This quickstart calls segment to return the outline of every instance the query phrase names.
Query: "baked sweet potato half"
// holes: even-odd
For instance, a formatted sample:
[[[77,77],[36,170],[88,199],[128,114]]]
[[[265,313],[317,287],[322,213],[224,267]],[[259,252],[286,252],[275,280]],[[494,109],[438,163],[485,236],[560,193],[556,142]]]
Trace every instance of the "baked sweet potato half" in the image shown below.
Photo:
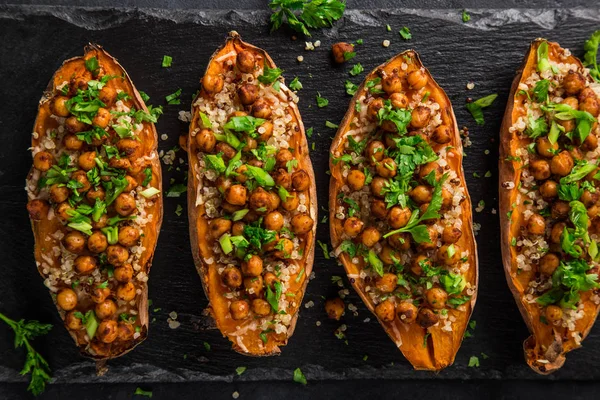
[[[202,81],[202,88],[193,103],[188,142],[189,172],[188,187],[188,208],[191,244],[196,267],[210,303],[208,308],[221,332],[233,343],[233,349],[243,354],[261,356],[277,354],[293,332],[302,300],[312,269],[316,228],[317,204],[315,181],[302,122],[296,103],[298,99],[285,85],[279,69],[265,51],[242,41],[236,32],[231,32],[224,45],[212,56]]]
[[[555,43],[538,38],[531,45],[523,64],[513,82],[500,134],[500,209],[503,263],[507,281],[523,317],[532,335],[523,343],[526,360],[532,369],[541,374],[551,373],[563,365],[566,353],[580,346],[595,321],[600,305],[598,275],[598,242],[600,231],[600,185],[598,135],[598,124],[600,85],[596,84],[578,59]]]
[[[28,210],[34,235],[36,264],[67,328],[83,355],[99,360],[117,357],[128,352],[145,339],[148,333],[147,288],[148,275],[162,219],[161,170],[157,152],[157,134],[153,124],[157,120],[148,110],[127,74],[118,62],[99,46],[90,44],[86,47],[84,56],[66,60],[54,75],[41,99],[32,135],[33,166],[27,178]]]
[[[478,275],[476,245],[473,233],[471,203],[466,187],[462,165],[462,144],[450,101],[422,64],[416,52],[409,50],[396,56],[370,73],[354,96],[331,146],[330,215],[331,240],[337,256],[344,266],[352,285],[414,368],[437,371],[451,365],[459,348],[476,300]]]

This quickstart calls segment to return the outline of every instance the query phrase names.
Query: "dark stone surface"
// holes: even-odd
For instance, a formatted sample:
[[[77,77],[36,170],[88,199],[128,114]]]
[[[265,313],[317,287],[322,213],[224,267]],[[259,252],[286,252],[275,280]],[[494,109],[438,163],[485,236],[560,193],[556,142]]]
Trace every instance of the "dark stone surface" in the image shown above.
[[[570,354],[563,369],[548,378],[536,375],[524,363],[521,344],[528,334],[505,282],[500,259],[498,216],[490,211],[497,208],[497,136],[511,81],[530,41],[540,35],[556,41],[581,56],[584,40],[599,26],[600,10],[531,10],[473,11],[470,24],[460,22],[460,10],[349,10],[334,28],[316,32],[311,40],[321,40],[322,46],[311,52],[305,51],[303,40],[292,41],[288,30],[268,34],[268,10],[252,11],[85,10],[69,8],[0,6],[0,75],[3,79],[3,103],[0,115],[0,215],[0,253],[3,257],[0,275],[0,311],[16,318],[37,319],[57,325],[49,335],[35,341],[35,346],[49,360],[56,383],[49,386],[46,398],[130,398],[136,386],[155,389],[158,398],[194,397],[200,392],[211,398],[229,398],[236,389],[244,397],[280,397],[300,398],[411,393],[411,397],[520,397],[515,393],[573,394],[574,387],[583,398],[594,389],[590,382],[600,378],[599,360],[595,350],[600,347],[599,328],[593,329],[583,348]],[[302,82],[300,109],[306,127],[314,127],[315,150],[311,154],[317,177],[319,204],[327,205],[329,146],[335,131],[325,127],[325,121],[340,122],[350,99],[342,85],[347,78],[358,84],[361,78],[347,75],[354,62],[361,62],[367,71],[407,48],[414,48],[451,99],[460,126],[469,126],[473,145],[466,149],[465,170],[473,204],[485,200],[485,211],[473,214],[476,222],[482,225],[478,238],[480,263],[480,292],[473,318],[478,323],[472,337],[465,340],[454,365],[437,374],[413,371],[346,282],[343,269],[317,249],[314,271],[317,277],[309,284],[305,302],[314,301],[314,308],[302,308],[295,334],[280,357],[257,359],[237,355],[201,313],[207,303],[189,251],[187,217],[174,215],[178,203],[185,209],[185,199],[165,198],[165,217],[150,278],[151,317],[150,338],[130,354],[110,362],[107,375],[96,378],[93,363],[79,357],[56,312],[33,264],[31,235],[25,207],[24,180],[32,160],[27,149],[39,97],[62,60],[80,54],[87,41],[100,43],[125,66],[137,87],[150,95],[150,104],[165,105],[164,96],[182,87],[181,106],[168,105],[156,128],[170,137],[159,145],[164,151],[176,146],[178,138],[188,127],[177,119],[178,110],[187,110],[210,55],[233,28],[246,40],[267,50],[289,81],[297,75]],[[25,354],[12,348],[12,332],[0,324],[0,392],[0,398],[18,398],[25,392],[25,378],[18,376]],[[342,275],[350,293],[345,302],[359,308],[357,317],[347,310],[343,322],[328,321],[323,309],[324,297],[334,296],[340,288],[330,283],[332,275]],[[362,37],[365,43],[357,48],[357,58],[343,67],[333,66],[328,55],[331,44],[339,40],[354,41]],[[486,125],[478,128],[464,107],[466,97],[478,98],[491,93],[499,93],[497,101],[485,111]],[[292,371],[300,366],[310,382],[306,389],[291,383]],[[182,183],[186,168],[184,164],[179,170],[164,168],[165,188],[171,178]],[[171,310],[179,313],[180,329],[170,330],[166,321]],[[403,26],[410,26],[414,39],[404,42],[396,32]],[[347,324],[347,344],[333,335],[341,323]],[[314,99],[317,91],[330,101],[328,108],[318,109]],[[327,223],[319,223],[318,239],[329,244]],[[160,65],[164,54],[173,56],[173,68],[163,69]],[[466,367],[471,355],[480,356],[481,368]],[[234,373],[237,366],[249,367],[240,378]],[[473,80],[476,88],[468,92],[464,85]],[[392,40],[389,49],[381,46],[384,39]],[[303,64],[296,61],[297,55],[305,56]],[[205,350],[204,341],[211,344],[211,351]],[[492,178],[482,177],[489,169]],[[320,206],[321,217],[327,214]]]

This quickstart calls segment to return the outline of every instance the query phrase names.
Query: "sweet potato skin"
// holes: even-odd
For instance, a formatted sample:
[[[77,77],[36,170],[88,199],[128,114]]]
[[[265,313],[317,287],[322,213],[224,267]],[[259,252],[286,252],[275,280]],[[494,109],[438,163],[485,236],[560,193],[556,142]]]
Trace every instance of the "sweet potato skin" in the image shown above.
[[[439,371],[451,365],[461,344],[471,314],[476,302],[477,294],[476,289],[465,306],[469,307],[466,312],[456,313],[457,320],[453,325],[452,335],[442,332],[438,326],[429,329],[431,336],[428,344],[427,331],[416,324],[407,325],[400,322],[397,318],[392,322],[379,321],[390,338],[394,341],[408,361],[418,370]],[[424,68],[415,50],[408,50],[397,55],[368,74],[352,99],[331,146],[330,153],[342,150],[346,140],[345,134],[352,120],[356,116],[355,105],[359,98],[366,90],[365,85],[367,81],[377,76],[376,71],[383,69],[387,71],[399,66],[405,57],[410,58],[415,65],[424,69],[429,79],[428,89],[443,108],[443,118],[452,128],[453,136],[447,146],[453,146],[458,157],[454,157],[453,169],[457,172],[462,186],[466,188],[466,184],[462,165],[462,145],[457,124],[450,101],[445,93],[433,79],[428,70]],[[465,278],[476,288],[478,281],[478,271],[477,248],[474,238],[470,197],[465,189],[465,201],[463,202],[462,215],[464,231],[460,244],[470,251],[469,260],[471,267]],[[345,182],[341,174],[341,163],[336,164],[330,159],[331,176],[329,189],[330,235],[334,250],[341,244],[343,226],[335,216],[336,198]],[[344,267],[352,285],[370,311],[375,315],[375,305],[365,291],[363,281],[352,277],[359,275],[359,269],[351,260],[347,253],[341,253],[338,257]]]
[[[268,356],[281,354],[280,347],[286,345],[288,340],[293,334],[299,314],[299,307],[295,311],[286,335],[278,335],[268,334],[266,344],[260,339],[258,331],[251,331],[239,336],[244,348],[237,343],[236,324],[228,315],[228,306],[222,294],[222,283],[215,263],[209,265],[203,260],[213,253],[205,239],[207,234],[208,220],[204,218],[204,205],[196,205],[197,180],[192,167],[198,163],[191,132],[201,124],[199,115],[194,106],[198,98],[207,95],[203,87],[192,103],[192,116],[187,143],[187,151],[190,168],[188,175],[188,216],[190,228],[190,242],[196,270],[200,276],[204,291],[209,301],[208,311],[225,337],[231,341],[233,350],[241,354],[252,356]],[[290,110],[300,129],[294,135],[290,145],[295,149],[294,156],[299,161],[299,167],[306,171],[311,182],[309,190],[310,204],[307,211],[315,222],[318,214],[315,177],[309,156],[308,145],[299,111],[295,103],[290,101]],[[220,67],[213,60],[228,53],[246,50],[261,56],[270,68],[276,68],[275,64],[266,51],[243,41],[237,32],[231,31],[228,36],[224,45],[214,52],[207,66],[206,73]],[[300,280],[292,289],[296,294],[295,298],[300,305],[308,283],[314,260],[314,250],[317,224],[315,223],[311,231],[307,234],[303,257],[299,262],[305,270]],[[280,90],[290,97],[291,91],[283,84]]]
[[[50,117],[50,101],[53,96],[54,88],[75,71],[85,70],[84,56],[93,53],[106,68],[105,73],[124,76],[123,89],[132,96],[132,100],[136,108],[149,112],[145,104],[126,71],[114,58],[99,45],[90,43],[84,50],[85,55],[66,60],[56,72],[50,81],[39,103],[37,116],[34,127],[34,132],[44,132],[55,123]],[[140,335],[137,339],[127,342],[125,346],[119,347],[111,346],[109,355],[99,355],[91,353],[87,348],[87,344],[71,330],[68,331],[78,346],[82,355],[100,362],[122,356],[132,350],[147,338],[149,325],[148,310],[148,285],[144,282],[137,307],[139,321],[141,326]],[[154,205],[146,209],[153,215],[153,220],[148,225],[141,244],[146,248],[142,262],[144,272],[149,273],[162,221],[162,195],[158,195],[154,200]],[[34,255],[37,262],[40,275],[45,278],[41,265],[45,252],[44,248],[48,247],[47,236],[63,226],[57,218],[49,219],[47,217],[40,220],[31,219],[31,225],[35,240]],[[156,156],[151,162],[152,176],[151,185],[162,191],[161,168],[157,153],[158,136],[154,124],[148,122],[142,131],[144,135],[142,139],[144,154],[149,155],[155,152]],[[55,296],[51,296],[60,313],[61,318],[64,322],[66,313],[59,308]],[[37,146],[43,136],[32,138],[32,147]],[[32,166],[27,179],[31,179],[36,172]]]
[[[541,311],[537,304],[531,305],[524,300],[524,292],[525,288],[523,284],[528,277],[524,276],[519,279],[513,270],[516,255],[516,251],[511,244],[511,237],[519,229],[521,218],[518,208],[514,209],[510,218],[507,217],[513,203],[516,189],[507,190],[505,182],[513,182],[517,187],[520,176],[519,172],[520,162],[506,159],[519,147],[519,141],[515,134],[508,132],[520,110],[516,98],[519,84],[524,76],[536,67],[536,54],[538,46],[547,39],[539,38],[532,42],[522,64],[518,70],[512,84],[500,132],[499,177],[499,210],[501,233],[501,247],[504,270],[507,282],[524,320],[531,334],[523,343],[524,354],[527,364],[536,372],[543,375],[551,374],[562,367],[566,359],[566,353],[579,347],[571,337],[565,342],[560,332],[549,325],[544,324],[540,321]],[[582,300],[585,305],[585,317],[577,321],[576,330],[581,333],[582,339],[586,337],[594,323],[600,307],[589,300],[590,293],[582,293]],[[560,48],[559,44],[554,42],[548,42],[550,60]],[[569,62],[581,66],[580,60],[573,56],[569,56]],[[545,359],[548,363],[540,363],[539,359]]]

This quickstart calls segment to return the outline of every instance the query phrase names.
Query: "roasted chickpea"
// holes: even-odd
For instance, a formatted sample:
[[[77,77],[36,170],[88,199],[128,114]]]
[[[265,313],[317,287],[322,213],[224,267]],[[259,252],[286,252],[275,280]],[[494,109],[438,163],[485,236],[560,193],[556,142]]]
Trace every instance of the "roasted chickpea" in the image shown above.
[[[422,328],[428,328],[438,323],[439,319],[439,315],[429,308],[424,307],[419,310],[417,318],[417,321]]]
[[[92,120],[93,125],[100,128],[105,129],[108,125],[110,122],[111,118],[111,114],[109,110],[103,107],[99,108],[96,114]]]
[[[272,112],[271,107],[269,103],[266,99],[260,98],[253,103],[252,108],[252,115],[257,118],[266,119],[270,119]]]
[[[264,281],[261,275],[254,277],[247,277],[243,279],[243,284],[246,290],[247,294],[253,297],[260,297],[263,290]]]
[[[138,159],[141,155],[142,145],[139,140],[125,138],[119,140],[116,145],[120,153],[133,162]]]
[[[385,195],[383,191],[384,188],[387,187],[389,181],[387,179],[378,176],[378,177],[373,178],[370,185],[371,191],[373,195],[378,197],[383,198]]]
[[[382,98],[373,98],[375,99],[371,100],[367,107],[367,111],[366,115],[368,120],[372,122],[374,122],[378,120],[378,114],[379,110],[384,108],[384,102]]]
[[[257,298],[252,300],[252,309],[253,313],[259,316],[266,316],[270,314],[271,312],[271,306],[266,300]]]
[[[591,205],[593,206],[589,207],[587,211],[588,217],[593,219],[599,215],[600,215],[600,206],[598,205]]]
[[[410,191],[409,195],[413,201],[419,204],[422,204],[431,202],[432,196],[432,191],[430,186],[424,185],[418,185]]]
[[[131,168],[131,162],[129,159],[125,158],[111,158],[108,163],[109,167],[119,169],[130,170]]]
[[[280,231],[284,224],[284,218],[282,214],[278,211],[272,211],[265,216],[264,221],[265,228],[271,230]]]
[[[376,317],[385,322],[390,322],[394,320],[395,316],[395,308],[393,303],[389,300],[386,300],[376,305],[375,310]]]
[[[578,161],[583,160],[584,156],[584,154],[582,150],[578,147],[574,147],[569,150],[568,150],[573,159]]]
[[[27,203],[26,207],[29,214],[30,219],[35,221],[39,221],[46,217],[49,211],[50,207],[48,203],[44,200],[38,199],[33,199]],[[57,212],[58,216],[62,218],[61,214]],[[66,204],[68,207],[68,203],[62,203],[60,204]],[[65,214],[66,218],[69,216]]]
[[[364,173],[361,171],[357,169],[352,169],[348,174],[347,179],[347,183],[351,190],[356,191],[361,190],[364,186],[366,178]]]
[[[65,323],[69,330],[73,330],[75,331],[81,329],[83,325],[81,319],[76,316],[76,311],[71,311],[66,314],[65,319]]]
[[[393,107],[399,109],[403,109],[407,108],[409,104],[409,100],[407,96],[403,93],[393,93],[389,96],[389,100],[390,100]]]
[[[596,98],[588,97],[581,101],[579,105],[579,110],[588,112],[589,113],[594,117],[598,117],[600,110],[600,106],[598,101]]]
[[[399,255],[395,249],[394,249],[387,244],[382,246],[382,249],[379,255],[380,258],[384,264],[388,265],[392,265],[395,261],[399,260]]]
[[[398,277],[394,274],[390,273],[384,273],[383,276],[377,278],[375,284],[376,288],[383,293],[392,293],[396,289]]]
[[[437,241],[439,234],[434,226],[433,225],[427,227],[427,233],[429,237],[429,242],[424,242],[419,244],[418,246],[420,250],[431,250],[436,248],[437,246]]]
[[[577,110],[579,105],[579,102],[577,98],[575,97],[566,97],[561,103],[567,105],[575,110]]]
[[[274,256],[280,259],[285,259],[290,258],[292,253],[294,249],[294,245],[292,241],[286,238],[281,238],[278,242],[276,246],[279,250],[275,251]]]
[[[232,226],[231,220],[226,219],[222,218],[218,218],[211,221],[209,228],[212,238],[216,240],[220,238],[223,234],[229,232]]]
[[[73,290],[69,288],[64,288],[58,292],[56,300],[59,307],[64,310],[68,311],[72,310],[77,306],[78,300],[77,294]]]
[[[263,276],[264,283],[265,287],[270,287],[268,288],[274,289],[274,284],[275,282],[279,282],[279,280],[275,274],[271,272],[266,272]]]
[[[244,73],[252,73],[255,68],[255,62],[256,62],[254,54],[250,51],[244,50],[237,54],[236,59],[236,65],[239,70]]]
[[[583,194],[581,196],[580,201],[587,207],[585,208],[589,208],[594,205],[597,204],[600,199],[600,193],[596,192],[592,193],[588,190],[584,190]]]
[[[407,301],[402,301],[397,305],[396,309],[396,313],[399,320],[404,323],[409,324],[414,322],[417,318],[418,310],[416,306],[412,303]]]
[[[258,97],[258,86],[250,83],[244,83],[238,88],[237,93],[241,103],[244,105],[250,105],[254,103]]]
[[[76,190],[80,193],[82,193],[88,191],[91,187],[91,183],[90,183],[86,172],[82,170],[78,170],[71,175],[71,180],[73,180],[79,184],[81,186]]]
[[[546,160],[542,159],[538,159],[530,163],[530,170],[532,174],[536,180],[544,180],[549,178],[551,174],[550,168],[550,164]]]
[[[560,244],[561,242],[561,237],[566,226],[567,225],[563,222],[559,222],[554,224],[551,230],[551,233],[550,238],[552,243],[556,244]]]
[[[535,235],[543,235],[545,232],[545,226],[546,226],[544,217],[538,214],[533,214],[529,219],[527,222],[527,229],[530,234]]]
[[[281,168],[287,168],[286,164],[290,161],[294,159],[294,157],[292,153],[287,149],[281,149],[277,152],[276,157],[276,164]]]
[[[105,86],[100,90],[98,98],[108,107],[111,107],[115,102],[117,95],[117,93],[115,89],[108,86]]]
[[[215,146],[215,152],[218,153],[222,153],[222,156],[225,161],[229,161],[230,160],[235,156],[237,152],[236,151],[233,147],[228,144],[224,142],[218,142]]]
[[[297,209],[299,204],[299,200],[298,196],[294,195],[293,195],[286,197],[286,200],[281,202],[281,204],[282,208],[288,211],[292,211]]]
[[[120,245],[109,245],[106,250],[107,258],[109,263],[115,266],[120,266],[124,264],[127,260],[129,258],[129,254],[128,250],[124,247]]]
[[[134,335],[135,331],[133,325],[129,323],[125,322],[119,322],[117,327],[118,335],[119,340],[123,341],[127,341],[132,339]]]
[[[100,303],[95,306],[95,312],[96,316],[100,319],[106,319],[111,318],[117,311],[117,307],[113,300],[108,299]]]
[[[86,238],[81,232],[77,231],[72,231],[67,233],[63,239],[63,244],[66,250],[72,253],[81,254],[85,250],[86,242]]]
[[[273,123],[270,121],[265,121],[257,130],[260,136],[259,135],[259,140],[263,142],[265,142],[270,138],[271,138],[273,131]]]
[[[135,298],[136,294],[136,289],[134,284],[130,281],[128,282],[118,286],[116,293],[116,297],[120,300],[128,302],[133,300]]]
[[[53,184],[50,188],[49,192],[52,202],[57,203],[61,203],[67,200],[69,195],[69,189],[65,186],[62,184]]]
[[[65,127],[68,133],[74,134],[82,132],[88,130],[89,125],[86,124],[80,121],[74,116],[69,116],[65,121]],[[83,146],[83,141],[79,140],[75,135],[66,135],[65,138],[65,145],[68,149],[67,142],[67,137],[71,136],[78,140],[81,144],[79,147],[80,149],[82,144]],[[77,148],[72,150],[78,150]]]
[[[398,250],[402,250],[405,251],[409,249],[411,245],[410,234],[406,233],[399,232],[392,235],[387,238],[388,244]]]
[[[95,231],[88,239],[87,248],[93,253],[101,253],[105,251],[108,245],[107,237],[101,231]]]
[[[94,221],[92,218],[92,225],[93,229],[101,229],[107,226],[108,222],[108,218],[107,214],[103,214],[98,220],[99,221]]]
[[[310,180],[309,176],[307,172],[303,170],[295,171],[292,175],[292,186],[294,190],[299,191],[303,191],[307,190],[310,186]]]
[[[290,175],[287,171],[287,169],[283,168],[278,168],[272,175],[273,178],[276,184],[276,185],[281,186],[287,190],[291,190],[292,180]]]
[[[85,171],[88,171],[92,169],[96,166],[95,157],[96,159],[96,152],[94,151],[88,151],[90,152],[85,152],[80,155],[78,159],[78,164],[81,169]]]
[[[59,217],[62,221],[67,221],[71,216],[68,211],[74,210],[73,209],[67,201],[64,202],[59,204],[56,208],[55,212]]]
[[[221,74],[207,74],[202,78],[202,85],[206,92],[212,94],[220,92],[223,88],[224,84],[224,80]]]
[[[445,225],[442,235],[442,240],[444,243],[451,244],[458,242],[462,235],[462,230],[452,225],[447,225],[446,227]]]
[[[84,142],[82,140],[78,139],[76,135],[65,135],[63,142],[64,145],[67,150],[76,151],[80,150],[83,146]]]
[[[453,265],[459,262],[461,258],[461,248],[456,244],[443,244],[438,250],[438,260],[445,265]]]
[[[296,214],[291,220],[291,227],[293,232],[297,235],[302,235],[310,232],[314,225],[314,221],[309,215],[305,214]]]
[[[371,141],[367,146],[365,150],[365,156],[370,163],[376,163],[383,160],[384,156],[385,147],[383,143],[379,141]]]
[[[575,119],[569,119],[567,120],[556,120],[557,124],[563,127],[565,132],[570,132],[574,131],[575,127],[576,127],[575,123]]]
[[[333,44],[331,49],[333,58],[336,63],[339,64],[345,63],[348,59],[346,55],[354,52],[354,45],[344,42],[340,42]]]
[[[430,288],[426,293],[426,298],[427,302],[432,308],[437,309],[441,309],[445,308],[448,295],[444,290],[438,287]]]
[[[91,274],[96,267],[97,263],[95,258],[91,256],[78,256],[74,262],[75,269],[81,274]]]
[[[436,182],[440,180],[443,174],[443,168],[436,162],[431,162],[420,167],[419,174],[419,179],[424,180],[431,174],[433,174],[434,180]]]
[[[555,181],[551,180],[546,180],[539,188],[540,193],[545,200],[550,200],[556,198],[558,194],[558,185]]]
[[[563,86],[567,95],[577,95],[581,90],[585,88],[586,84],[586,81],[584,76],[576,71],[570,70],[563,80]]]
[[[370,248],[374,246],[375,244],[379,242],[381,236],[379,231],[374,227],[367,227],[362,233],[361,237],[361,241],[366,247]]]
[[[391,94],[402,91],[402,81],[400,77],[396,71],[383,77],[382,82],[382,88],[386,93]]]
[[[223,283],[230,288],[234,289],[241,287],[242,283],[242,275],[240,271],[237,267],[233,266],[226,267],[221,276]]]
[[[234,320],[239,320],[247,318],[250,310],[248,302],[244,300],[236,300],[231,303],[230,307],[230,311],[231,315]]]
[[[396,176],[397,170],[397,166],[395,161],[391,158],[386,158],[376,164],[376,170],[379,175],[384,178],[391,178]]]
[[[255,189],[250,196],[249,201],[250,208],[256,212],[263,214],[272,210],[269,210],[271,203],[271,197],[268,192],[263,189],[260,187]],[[230,190],[237,186],[244,189],[244,193],[243,198],[244,202],[238,205],[245,205],[245,187],[238,185],[234,185]],[[241,202],[241,200],[238,201]]]
[[[424,106],[418,106],[411,112],[411,119],[410,126],[417,129],[426,127],[430,121],[431,115],[431,111],[428,107]]]
[[[97,304],[101,303],[109,297],[111,293],[111,291],[108,287],[104,287],[96,286],[92,289],[91,293],[91,297],[93,302]]]
[[[51,112],[55,115],[61,117],[67,117],[71,114],[67,107],[67,102],[70,98],[63,96],[57,96],[52,100],[51,105]]]
[[[539,137],[536,141],[536,146],[537,152],[540,156],[548,158],[552,158],[557,150],[559,149],[558,143],[552,144],[548,138],[549,137]]]
[[[561,176],[565,176],[570,173],[574,166],[574,162],[573,158],[568,151],[563,151],[552,158],[551,165],[551,169],[552,173]]]
[[[569,216],[570,206],[568,202],[560,200],[557,200],[552,204],[551,209],[551,215],[553,219],[565,219]]]
[[[540,260],[539,268],[541,273],[546,275],[551,276],[558,267],[560,263],[560,259],[556,254],[552,253],[548,253],[543,256]]]
[[[256,255],[252,255],[247,261],[242,262],[242,272],[244,276],[248,276],[255,277],[261,275],[263,271],[263,261],[260,257]]]
[[[136,209],[135,198],[130,194],[126,193],[122,193],[115,199],[114,206],[115,210],[119,215],[124,216],[128,216],[132,214]]]
[[[123,264],[123,265],[114,269],[114,276],[117,281],[121,283],[125,283],[129,281],[133,278],[133,269],[131,265],[129,264]]]
[[[343,225],[344,233],[348,236],[352,238],[353,238],[359,235],[362,231],[364,224],[359,218],[354,217],[350,217],[345,220],[345,221]]]
[[[450,127],[446,125],[439,125],[433,132],[431,138],[434,142],[441,144],[445,144],[451,141],[452,136],[452,132]]]
[[[420,68],[409,73],[407,77],[407,81],[412,89],[418,90],[424,87],[428,82],[428,77],[424,70]]]
[[[563,315],[563,312],[561,308],[555,305],[548,305],[546,308],[545,313],[547,320],[552,323],[561,320]]]
[[[406,207],[402,208],[401,206],[393,206],[390,210],[387,218],[389,223],[392,228],[396,229],[404,227],[408,222],[410,218],[412,213],[410,208]]]
[[[51,168],[54,163],[54,158],[52,154],[46,151],[38,151],[33,158],[33,164],[34,168],[42,172],[46,172]]]
[[[376,199],[372,199],[370,204],[371,214],[377,218],[381,219],[385,219],[386,218],[388,214],[388,210],[386,205],[384,201],[382,200]]]
[[[587,151],[591,151],[595,150],[598,146],[598,140],[597,136],[591,133],[586,137],[582,145],[582,148]]]
[[[139,230],[131,226],[124,226],[119,229],[118,237],[118,241],[122,246],[129,247],[133,246],[138,243],[140,236]]]
[[[339,321],[344,313],[345,311],[345,305],[342,299],[338,297],[334,297],[336,298],[327,299],[325,303],[325,310],[327,314],[328,318]]]

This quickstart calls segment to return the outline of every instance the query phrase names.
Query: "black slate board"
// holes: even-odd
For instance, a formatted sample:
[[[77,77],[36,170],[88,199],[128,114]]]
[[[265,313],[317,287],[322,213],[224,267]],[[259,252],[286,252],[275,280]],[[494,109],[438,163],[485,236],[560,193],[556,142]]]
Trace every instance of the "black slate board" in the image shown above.
[[[334,28],[315,33],[313,39],[323,44],[314,51],[305,51],[303,40],[290,40],[291,32],[282,30],[269,35],[266,11],[182,11],[0,6],[0,68],[3,102],[0,118],[0,213],[4,217],[0,230],[0,253],[4,257],[0,274],[0,311],[16,318],[37,319],[57,325],[49,335],[35,341],[36,348],[49,360],[57,386],[51,389],[54,397],[73,392],[69,383],[130,383],[132,393],[135,386],[149,387],[154,382],[213,382],[212,387],[248,386],[257,397],[268,395],[260,381],[279,381],[276,386],[287,385],[294,369],[300,366],[310,382],[379,379],[403,381],[394,391],[429,385],[428,394],[444,394],[449,382],[515,380],[562,380],[594,381],[600,378],[599,360],[595,355],[600,345],[599,328],[593,329],[583,348],[569,354],[565,367],[551,377],[539,377],[524,364],[521,347],[528,334],[506,285],[500,259],[498,216],[490,211],[497,208],[497,137],[511,81],[531,40],[540,36],[555,40],[581,56],[584,41],[600,24],[599,10],[473,10],[471,23],[462,24],[459,10],[349,10]],[[64,59],[81,54],[87,41],[99,43],[122,63],[138,88],[151,96],[150,104],[164,105],[164,96],[182,88],[182,105],[168,105],[156,128],[170,137],[159,146],[166,151],[177,145],[178,136],[187,131],[187,125],[176,118],[179,110],[187,110],[209,57],[231,29],[237,30],[245,40],[268,51],[289,81],[297,75],[302,82],[300,109],[306,127],[314,127],[315,151],[311,152],[321,206],[327,205],[329,143],[336,131],[325,127],[325,121],[340,122],[350,99],[342,85],[347,78],[358,84],[361,78],[347,75],[353,62],[360,62],[368,71],[406,48],[414,48],[451,99],[460,126],[470,127],[472,146],[466,149],[465,170],[473,204],[485,200],[485,211],[474,214],[475,222],[482,225],[478,238],[480,265],[480,292],[473,318],[478,323],[472,337],[465,340],[453,366],[438,374],[413,371],[347,283],[342,267],[317,248],[314,279],[310,282],[304,302],[314,301],[315,307],[302,309],[296,332],[280,357],[257,359],[236,355],[202,312],[207,303],[190,256],[187,217],[174,215],[178,203],[185,208],[185,199],[165,198],[165,217],[150,278],[151,317],[157,320],[151,324],[149,339],[130,354],[110,362],[107,375],[96,378],[94,363],[79,356],[61,323],[33,263],[31,235],[25,205],[24,179],[32,161],[27,148],[39,98],[52,74]],[[18,374],[24,355],[12,349],[12,332],[0,325],[0,383],[25,382]],[[341,322],[327,320],[323,309],[324,297],[334,296],[340,288],[330,282],[334,275],[342,276],[349,293],[345,302],[357,306],[358,316],[349,311]],[[342,67],[332,65],[329,55],[330,44],[340,41],[353,41],[363,38],[355,60]],[[492,93],[500,94],[493,106],[485,110],[486,125],[478,128],[464,107],[466,97],[476,98]],[[164,168],[164,184],[183,181],[186,165],[179,170]],[[171,331],[166,321],[171,310],[178,312],[181,328]],[[405,25],[411,28],[413,40],[404,42],[396,32]],[[340,324],[347,324],[347,344],[333,335]],[[318,109],[314,100],[317,91],[330,101],[328,108]],[[318,239],[328,244],[328,225],[319,223]],[[163,54],[173,56],[173,66],[167,70],[160,66]],[[471,355],[480,357],[481,368],[466,367]],[[234,372],[238,366],[249,367],[240,378]],[[220,390],[213,394],[228,397],[232,392]],[[468,81],[476,82],[474,90],[465,90]],[[392,41],[389,48],[381,46],[384,39]],[[482,177],[489,169],[492,178]],[[327,214],[320,206],[320,218]],[[176,155],[187,159],[181,150]]]

